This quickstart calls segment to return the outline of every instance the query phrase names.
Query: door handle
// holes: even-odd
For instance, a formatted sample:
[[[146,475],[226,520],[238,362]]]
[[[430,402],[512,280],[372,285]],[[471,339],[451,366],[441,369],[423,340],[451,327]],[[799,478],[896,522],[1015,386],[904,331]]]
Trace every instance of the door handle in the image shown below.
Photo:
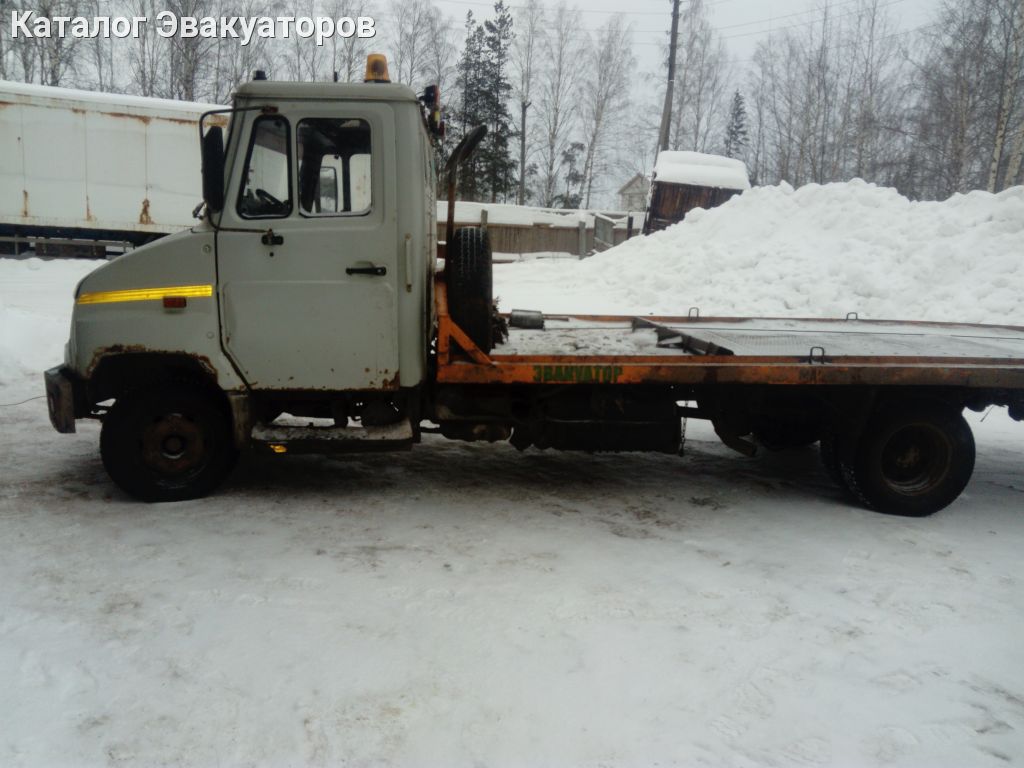
[[[361,274],[373,276],[385,276],[387,273],[387,268],[383,266],[373,266],[369,267],[350,267],[345,270],[347,275]]]
[[[283,244],[284,240],[283,236],[275,234],[272,229],[269,229],[262,235],[261,240],[262,244],[269,246],[274,246]]]

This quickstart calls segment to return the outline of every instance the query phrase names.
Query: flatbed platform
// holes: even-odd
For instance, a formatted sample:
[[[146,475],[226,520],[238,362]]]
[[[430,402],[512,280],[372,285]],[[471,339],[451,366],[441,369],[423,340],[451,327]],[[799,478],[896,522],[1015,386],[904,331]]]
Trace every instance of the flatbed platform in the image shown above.
[[[484,354],[449,317],[442,284],[439,294],[438,382],[472,384],[534,384],[559,383],[644,384],[713,384],[950,386],[1024,391],[1024,327],[952,323],[805,318],[711,318],[672,316],[551,315],[544,330],[510,329],[508,340]]]
[[[659,339],[657,326],[712,344],[737,356],[760,356],[809,357],[814,347],[816,356],[837,357],[863,356],[1015,359],[1024,360],[1024,328],[983,325],[881,321],[803,319],[635,317],[601,318],[560,315],[566,320],[550,320],[544,330],[510,328],[508,341],[493,349],[493,356],[554,355],[652,355],[669,357],[696,353],[671,344],[671,338]]]

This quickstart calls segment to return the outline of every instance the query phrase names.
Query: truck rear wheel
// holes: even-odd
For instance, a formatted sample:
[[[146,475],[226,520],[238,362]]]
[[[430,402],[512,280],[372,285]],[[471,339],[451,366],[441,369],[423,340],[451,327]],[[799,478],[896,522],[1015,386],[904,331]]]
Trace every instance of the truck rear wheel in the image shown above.
[[[131,392],[118,398],[103,422],[100,444],[102,460],[111,479],[129,495],[147,502],[175,501],[196,498],[209,494],[221,483],[233,467],[238,454],[232,442],[228,416],[209,392],[195,385],[181,384]]]
[[[488,235],[481,228],[458,228],[446,250],[446,272],[448,307],[451,318],[483,352],[490,352],[493,346],[491,318],[493,307],[492,266],[492,253]]]
[[[843,479],[848,489],[866,506],[884,513],[907,516],[926,516],[943,509],[957,498],[969,482],[975,464],[975,444],[970,428],[959,411],[941,404],[894,404],[877,412],[865,427],[851,458],[839,452],[838,461]]]

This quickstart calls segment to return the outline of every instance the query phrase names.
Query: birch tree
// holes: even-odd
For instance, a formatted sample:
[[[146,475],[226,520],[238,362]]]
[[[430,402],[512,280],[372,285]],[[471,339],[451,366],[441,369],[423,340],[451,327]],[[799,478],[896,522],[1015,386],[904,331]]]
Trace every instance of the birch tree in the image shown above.
[[[628,112],[630,96],[630,79],[635,61],[631,49],[631,30],[618,15],[610,18],[599,30],[593,43],[587,63],[588,73],[584,80],[584,93],[582,99],[582,136],[586,151],[582,172],[581,195],[584,207],[590,206],[596,176],[608,168],[609,139],[616,125]]]
[[[329,49],[329,68],[332,74],[336,73],[340,82],[357,82],[363,79],[365,72],[365,59],[370,50],[370,41],[355,35],[344,38],[334,34],[326,45]],[[372,10],[368,3],[363,0],[329,0],[325,8],[327,15],[336,20],[342,18],[356,18],[364,16],[372,16]]]
[[[995,127],[987,181],[987,191],[994,192],[1001,187],[1010,186],[1017,173],[1012,171],[1020,166],[1021,140],[1020,135],[1024,130],[1024,116],[1021,109],[1021,84],[1024,73],[1024,3],[1019,0],[996,0],[993,9],[995,26],[991,50],[998,89],[996,103]],[[1000,186],[1000,167],[1004,160],[1004,151],[1007,145],[1008,132],[1013,116],[1017,116],[1017,136]]]
[[[115,73],[114,52],[114,47],[100,37],[96,37],[91,40],[86,41],[86,51],[83,58],[88,58],[92,71],[92,76],[87,85],[101,91],[118,91],[120,87]],[[93,0],[85,5],[91,15],[101,15],[101,7],[100,0]]]
[[[389,7],[392,18],[390,41],[390,56],[392,81],[410,84],[415,83],[424,65],[428,43],[428,22],[431,11],[430,0],[392,0]]]
[[[541,42],[542,64],[537,77],[536,95],[539,125],[537,147],[539,166],[537,185],[537,198],[542,206],[554,207],[559,191],[559,174],[564,154],[568,150],[579,114],[579,84],[585,47],[579,42],[577,31],[581,26],[580,13],[575,9],[571,10],[562,2],[550,14],[546,33]]]
[[[280,41],[280,59],[283,65],[283,74],[290,80],[304,82],[330,79],[327,70],[330,64],[329,59],[330,48],[317,46],[312,38],[302,38],[293,27],[289,36]],[[317,15],[317,8],[312,0],[306,0],[292,6],[290,9],[296,17],[303,16],[312,17]]]
[[[21,77],[25,82],[37,82],[44,85],[57,86],[74,84],[67,81],[78,72],[83,40],[74,38],[69,35],[62,37],[55,33],[47,37],[35,36],[28,38],[22,35],[10,41],[15,61],[19,65]],[[37,18],[72,17],[82,15],[86,10],[85,4],[76,0],[44,0],[33,3],[21,2],[3,3],[2,12],[7,16],[5,34],[11,35],[10,18],[12,12],[34,11]]]
[[[991,91],[983,53],[989,46],[992,28],[984,8],[989,0],[966,0],[945,3],[940,14],[940,23],[928,31],[923,40],[924,56],[917,64],[916,81],[919,95],[914,128],[915,150],[921,159],[920,180],[921,193],[929,197],[944,198],[955,192],[963,192],[984,183],[985,168],[977,149],[990,144],[983,128],[987,96]]]
[[[5,7],[0,15],[0,79],[14,80],[14,66],[15,60],[13,54],[13,44],[11,40],[10,15]]]
[[[514,97],[518,102],[520,112],[519,137],[519,180],[517,194],[517,203],[522,206],[526,201],[527,151],[527,115],[531,102],[539,55],[544,36],[544,10],[539,0],[526,0],[526,4],[518,9],[514,16],[516,30],[516,37],[512,48],[513,86]]]
[[[158,40],[155,46],[167,48],[167,62],[166,79],[157,94],[169,98],[191,101],[199,100],[209,84],[211,54],[215,48],[215,40],[198,36],[186,38],[179,34],[166,40]],[[214,15],[214,5],[207,0],[166,0],[158,8],[171,11],[177,18],[187,17],[199,18]]]
[[[199,90],[203,99],[220,104],[227,104],[239,85],[251,79],[256,70],[273,71],[275,60],[272,56],[270,42],[266,39],[254,35],[248,45],[242,46],[238,40],[230,38],[219,38],[213,41],[204,75],[204,80]],[[217,12],[226,15],[252,18],[266,12],[266,6],[258,0],[234,0],[233,4],[218,6]]]
[[[158,91],[163,81],[164,62],[167,56],[169,46],[166,41],[157,35],[157,25],[148,22],[143,28],[140,37],[131,41],[128,53],[128,64],[131,76],[129,90],[143,96],[151,97],[159,95]],[[128,9],[131,14],[154,19],[161,9],[156,0],[129,0]]]
[[[447,99],[449,89],[453,86],[456,74],[456,64],[458,60],[458,47],[455,40],[455,28],[452,20],[435,7],[431,7],[426,20],[428,35],[428,43],[425,51],[422,75],[425,84],[433,84],[439,87],[442,99]]]
[[[692,0],[686,7],[680,19],[680,33],[677,48],[677,68],[673,98],[673,112],[670,139],[670,148],[708,151],[712,142],[720,135],[728,85],[728,75],[724,45],[712,28],[703,0]]]

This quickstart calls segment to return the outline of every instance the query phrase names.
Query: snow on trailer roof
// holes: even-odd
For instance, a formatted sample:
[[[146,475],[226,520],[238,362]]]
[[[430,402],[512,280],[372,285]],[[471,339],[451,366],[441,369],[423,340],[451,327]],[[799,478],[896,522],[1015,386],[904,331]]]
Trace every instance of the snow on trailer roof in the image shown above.
[[[98,111],[138,111],[150,113],[157,112],[172,113],[197,119],[202,112],[229,108],[222,105],[183,101],[115,93],[99,92],[0,80],[0,101],[13,100],[17,103],[39,104],[48,106],[55,103],[62,106],[72,103],[86,105]]]
[[[746,190],[750,188],[750,184],[745,163],[739,160],[716,155],[687,151],[661,151],[658,156],[654,172],[654,181],[657,182],[739,190]]]

